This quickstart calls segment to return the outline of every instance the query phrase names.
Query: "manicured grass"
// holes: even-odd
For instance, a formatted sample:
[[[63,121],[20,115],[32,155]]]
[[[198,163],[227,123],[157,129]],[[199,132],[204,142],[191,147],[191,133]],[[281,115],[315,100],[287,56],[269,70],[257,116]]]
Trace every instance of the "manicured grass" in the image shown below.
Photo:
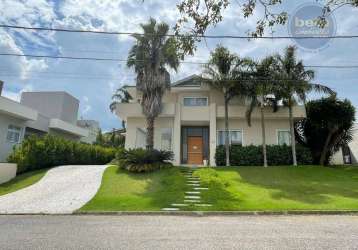
[[[212,203],[213,207],[196,207],[192,206],[181,209],[189,210],[234,211],[271,210],[275,211],[286,210],[358,210],[358,168],[352,167],[337,167],[333,168],[314,166],[302,166],[298,167],[286,166],[264,168],[260,167],[232,167],[204,168],[195,170],[194,175],[201,177],[202,186],[210,189],[201,191],[202,203]],[[184,192],[189,190],[184,177],[177,167],[146,174],[132,174],[111,165],[105,172],[100,190],[93,199],[80,210],[85,211],[158,211],[162,208],[169,207],[173,203],[183,203],[184,197]]]
[[[178,202],[182,202],[184,197],[185,181],[184,177],[180,172],[178,168],[163,169],[154,173],[140,174],[128,173],[127,171],[119,169],[117,166],[110,166],[105,172],[102,180],[102,184],[98,192],[92,200],[79,210],[82,211],[155,211],[167,206],[172,203]]]
[[[33,171],[18,175],[15,178],[8,182],[1,184],[0,185],[0,195],[11,193],[29,186],[39,181],[46,173],[48,169],[43,169],[39,170]]]
[[[333,168],[314,166],[286,167],[279,166],[266,168],[260,167],[255,167],[207,168],[197,170],[194,175],[200,176],[203,184],[208,186],[209,190],[202,193],[203,201],[214,205],[206,210],[222,211],[245,210],[354,210],[358,210],[358,168],[354,167],[339,167]]]

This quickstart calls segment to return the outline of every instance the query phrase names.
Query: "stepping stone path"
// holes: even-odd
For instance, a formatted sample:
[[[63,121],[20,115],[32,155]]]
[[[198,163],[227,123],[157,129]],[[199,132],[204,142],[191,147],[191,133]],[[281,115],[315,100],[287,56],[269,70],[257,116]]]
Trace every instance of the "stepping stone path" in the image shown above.
[[[207,204],[201,203],[201,191],[205,190],[209,190],[210,189],[206,187],[202,187],[201,184],[200,177],[197,177],[192,175],[193,171],[191,168],[185,167],[180,167],[180,171],[184,174],[184,176],[186,179],[186,185],[191,188],[190,189],[190,190],[185,192],[184,200],[183,203],[174,203],[169,206],[170,207],[164,208],[163,207],[162,211],[179,211],[180,209],[181,208],[190,206],[201,207],[209,207],[213,206],[211,204]]]

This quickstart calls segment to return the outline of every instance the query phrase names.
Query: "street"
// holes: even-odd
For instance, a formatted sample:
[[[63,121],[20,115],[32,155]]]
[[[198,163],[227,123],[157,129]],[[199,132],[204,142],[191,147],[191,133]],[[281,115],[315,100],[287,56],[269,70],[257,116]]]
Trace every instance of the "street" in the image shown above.
[[[311,215],[281,216],[214,216],[208,217],[174,216],[66,216],[59,215],[51,216],[12,216],[2,215],[0,219],[0,249],[264,249],[358,249],[358,216],[315,216]]]

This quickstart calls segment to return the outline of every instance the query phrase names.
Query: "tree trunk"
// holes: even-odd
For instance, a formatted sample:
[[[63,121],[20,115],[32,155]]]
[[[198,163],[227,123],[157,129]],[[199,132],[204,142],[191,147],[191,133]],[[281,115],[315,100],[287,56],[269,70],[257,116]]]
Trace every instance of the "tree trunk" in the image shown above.
[[[265,123],[264,112],[264,105],[262,100],[260,108],[261,115],[261,119],[262,137],[262,143],[263,157],[263,161],[264,167],[266,167],[268,166],[267,162],[267,158],[266,141]]]
[[[295,141],[294,124],[292,110],[292,103],[290,99],[289,102],[289,106],[288,104],[289,112],[289,121],[290,125],[291,143],[292,153],[293,165],[296,166],[297,166],[296,148]]]
[[[147,126],[146,144],[146,149],[149,150],[153,150],[154,146],[154,118],[150,117],[148,117],[146,118]]]
[[[325,141],[325,143],[321,153],[319,164],[323,166],[324,164],[325,166],[326,158],[329,148],[329,145],[331,141],[333,135],[338,129],[335,128],[330,130],[328,135]]]
[[[225,144],[226,162],[226,166],[230,166],[230,155],[229,138],[229,133],[228,110],[228,99],[226,93],[225,95],[225,129]]]

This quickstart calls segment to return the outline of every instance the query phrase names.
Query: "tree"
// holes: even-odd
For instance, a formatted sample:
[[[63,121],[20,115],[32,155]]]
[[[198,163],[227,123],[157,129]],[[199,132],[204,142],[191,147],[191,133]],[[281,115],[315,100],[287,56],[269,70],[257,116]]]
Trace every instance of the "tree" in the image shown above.
[[[277,111],[277,99],[272,97],[272,95],[275,91],[274,88],[275,86],[272,81],[274,74],[275,66],[275,61],[274,57],[270,56],[265,58],[255,65],[255,70],[246,95],[250,102],[250,104],[246,112],[246,118],[249,126],[251,126],[251,115],[255,107],[260,106],[260,117],[262,136],[262,141],[263,163],[264,167],[268,167],[267,160],[266,140],[265,119],[264,110],[265,106],[272,106],[274,112]]]
[[[98,133],[96,138],[96,142],[94,142],[98,145],[103,145],[104,141],[103,134],[102,135],[102,130],[100,129],[99,128]]]
[[[294,130],[293,111],[293,106],[297,104],[298,101],[305,102],[306,100],[306,95],[312,91],[327,93],[334,96],[336,93],[328,87],[320,84],[315,84],[311,82],[314,78],[314,71],[310,70],[306,70],[301,60],[298,61],[296,57],[296,48],[293,46],[288,46],[284,55],[276,55],[275,58],[277,60],[276,73],[275,79],[276,79],[275,93],[276,97],[282,99],[283,103],[289,110],[289,117],[291,141],[293,165],[297,167],[296,147],[296,143]]]
[[[236,55],[231,53],[228,49],[224,47],[219,45],[211,54],[209,62],[204,69],[204,73],[207,78],[208,83],[215,88],[219,90],[223,93],[224,98],[225,114],[225,146],[226,162],[226,166],[230,165],[229,131],[228,105],[231,99],[236,96],[244,96],[246,92],[246,88],[245,84],[247,81],[242,81],[243,77],[247,77],[248,68],[251,61],[248,59],[241,59]]]
[[[136,79],[136,89],[142,93],[141,104],[143,113],[146,117],[147,129],[147,135],[146,139],[147,149],[153,149],[154,139],[154,123],[157,116],[161,113],[162,107],[162,98],[166,90],[170,89],[170,76],[168,70],[170,68],[176,71],[179,65],[179,57],[177,49],[177,40],[173,37],[167,37],[169,26],[165,23],[157,23],[155,19],[151,18],[147,24],[141,24],[141,28],[143,29],[143,34],[134,34],[133,36],[136,40],[135,44],[131,49],[128,56],[127,65],[128,67],[133,68],[137,76]]]
[[[113,94],[112,98],[112,102],[109,107],[112,113],[113,112],[116,110],[118,104],[121,103],[128,103],[133,99],[131,95],[129,93],[126,88],[126,86],[122,86],[122,87],[117,89],[115,93]],[[125,128],[126,126],[125,120],[124,122],[122,119],[122,127]]]
[[[184,54],[193,54],[196,48],[195,43],[200,41],[208,28],[214,27],[224,19],[223,12],[231,4],[238,4],[244,18],[249,18],[254,15],[254,10],[258,8],[263,8],[263,15],[256,20],[256,29],[253,31],[248,31],[249,35],[254,38],[262,36],[267,28],[272,29],[277,25],[286,25],[288,18],[288,13],[285,11],[276,12],[277,7],[282,4],[286,0],[269,0],[271,1],[258,0],[182,0],[177,6],[180,13],[180,17],[175,26],[175,33],[179,35],[180,33],[180,47]],[[330,14],[343,6],[347,6],[358,7],[358,0],[345,1],[339,0],[328,0],[324,5],[321,16],[317,17],[319,25],[323,27],[326,23],[326,16]]]
[[[310,148],[313,158],[315,164],[328,165],[330,157],[342,147],[346,146],[352,139],[352,129],[355,119],[355,107],[346,99],[342,101],[334,97],[329,98],[324,98],[308,102],[306,105],[307,118],[304,119],[296,124],[296,132],[299,143]]]

